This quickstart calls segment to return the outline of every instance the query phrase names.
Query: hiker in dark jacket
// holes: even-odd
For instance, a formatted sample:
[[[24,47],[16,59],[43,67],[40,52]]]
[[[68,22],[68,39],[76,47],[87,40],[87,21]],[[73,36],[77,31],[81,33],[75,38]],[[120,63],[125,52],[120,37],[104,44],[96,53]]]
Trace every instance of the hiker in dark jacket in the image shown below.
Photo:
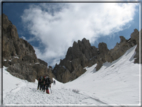
[[[45,81],[44,77],[42,77],[41,84],[41,90],[44,91],[45,89]]]
[[[47,76],[46,75],[45,80],[46,92],[48,95],[49,93],[49,87],[51,87],[51,81],[49,77]]]
[[[45,92],[45,77],[44,75],[42,82],[42,91]]]
[[[42,76],[40,76],[38,80],[38,85],[37,90],[40,89],[40,91],[42,87],[41,86],[42,80]]]

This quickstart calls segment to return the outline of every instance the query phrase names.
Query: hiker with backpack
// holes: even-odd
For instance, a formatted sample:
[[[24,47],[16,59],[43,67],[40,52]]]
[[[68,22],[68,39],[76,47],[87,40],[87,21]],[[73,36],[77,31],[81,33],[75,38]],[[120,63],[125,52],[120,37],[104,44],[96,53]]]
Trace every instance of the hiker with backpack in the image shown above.
[[[41,89],[44,93],[45,89],[45,77],[43,76],[41,80]]]
[[[42,76],[40,76],[38,80],[38,85],[37,90],[40,89],[41,91],[42,87],[42,83],[41,85],[42,81]]]
[[[45,77],[44,75],[42,82],[42,91],[45,92]]]
[[[49,93],[49,87],[51,87],[51,81],[49,77],[47,76],[46,75],[45,80],[46,92],[48,95]]]

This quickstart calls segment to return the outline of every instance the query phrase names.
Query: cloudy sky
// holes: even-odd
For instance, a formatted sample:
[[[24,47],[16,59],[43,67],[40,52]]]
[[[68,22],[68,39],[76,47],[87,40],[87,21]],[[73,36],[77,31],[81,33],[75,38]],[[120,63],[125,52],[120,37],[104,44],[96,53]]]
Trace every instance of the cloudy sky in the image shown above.
[[[135,28],[139,30],[139,13],[140,3],[33,3],[29,3],[23,2],[21,3],[3,3],[3,13],[7,15],[10,21],[16,26],[18,31],[19,37],[24,39],[28,41],[34,48],[36,52],[37,57],[45,61],[50,65],[53,66],[57,63],[59,63],[60,59],[64,58],[69,47],[71,47],[74,41],[82,40],[84,38],[88,39],[92,46],[98,47],[99,42],[105,42],[110,50],[117,44],[115,43],[120,42],[119,36],[123,36],[127,39],[129,39],[131,34]]]

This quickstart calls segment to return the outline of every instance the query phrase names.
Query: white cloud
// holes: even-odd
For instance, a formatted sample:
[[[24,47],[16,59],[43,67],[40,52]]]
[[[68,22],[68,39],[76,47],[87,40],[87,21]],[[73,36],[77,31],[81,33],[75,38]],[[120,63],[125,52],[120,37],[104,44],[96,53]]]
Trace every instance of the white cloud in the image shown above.
[[[50,63],[52,59],[58,59],[56,60],[58,63],[60,58],[64,58],[66,53],[69,46],[72,46],[73,41],[82,40],[84,37],[90,40],[91,44],[92,43],[101,35],[105,36],[122,30],[125,25],[126,28],[126,26],[129,22],[133,20],[134,15],[135,11],[135,6],[138,4],[126,3],[121,4],[113,3],[99,3],[101,4],[93,3],[79,3],[57,4],[53,3],[55,4],[48,4],[32,5],[27,9],[25,9],[23,15],[21,16],[23,21],[25,25],[29,31],[29,33],[33,35],[37,38],[43,43],[46,48],[45,48],[44,52],[41,52],[39,48],[35,47],[35,50],[38,58],[40,58]],[[52,63],[53,66],[56,63]]]

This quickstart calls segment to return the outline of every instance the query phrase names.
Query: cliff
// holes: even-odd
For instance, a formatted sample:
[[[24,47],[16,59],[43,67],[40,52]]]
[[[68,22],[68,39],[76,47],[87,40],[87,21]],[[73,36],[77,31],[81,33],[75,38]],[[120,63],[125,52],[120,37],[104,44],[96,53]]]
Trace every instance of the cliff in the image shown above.
[[[7,16],[3,14],[2,17],[3,17],[2,20],[3,21],[2,26],[2,62],[3,66],[9,67],[6,69],[13,75],[19,78],[27,80],[31,82],[35,81],[35,79],[36,79],[40,76],[49,75],[52,79],[53,75],[51,69],[47,68],[47,63],[37,58],[34,48],[25,40],[21,38],[19,38],[16,27],[10,22]]]

